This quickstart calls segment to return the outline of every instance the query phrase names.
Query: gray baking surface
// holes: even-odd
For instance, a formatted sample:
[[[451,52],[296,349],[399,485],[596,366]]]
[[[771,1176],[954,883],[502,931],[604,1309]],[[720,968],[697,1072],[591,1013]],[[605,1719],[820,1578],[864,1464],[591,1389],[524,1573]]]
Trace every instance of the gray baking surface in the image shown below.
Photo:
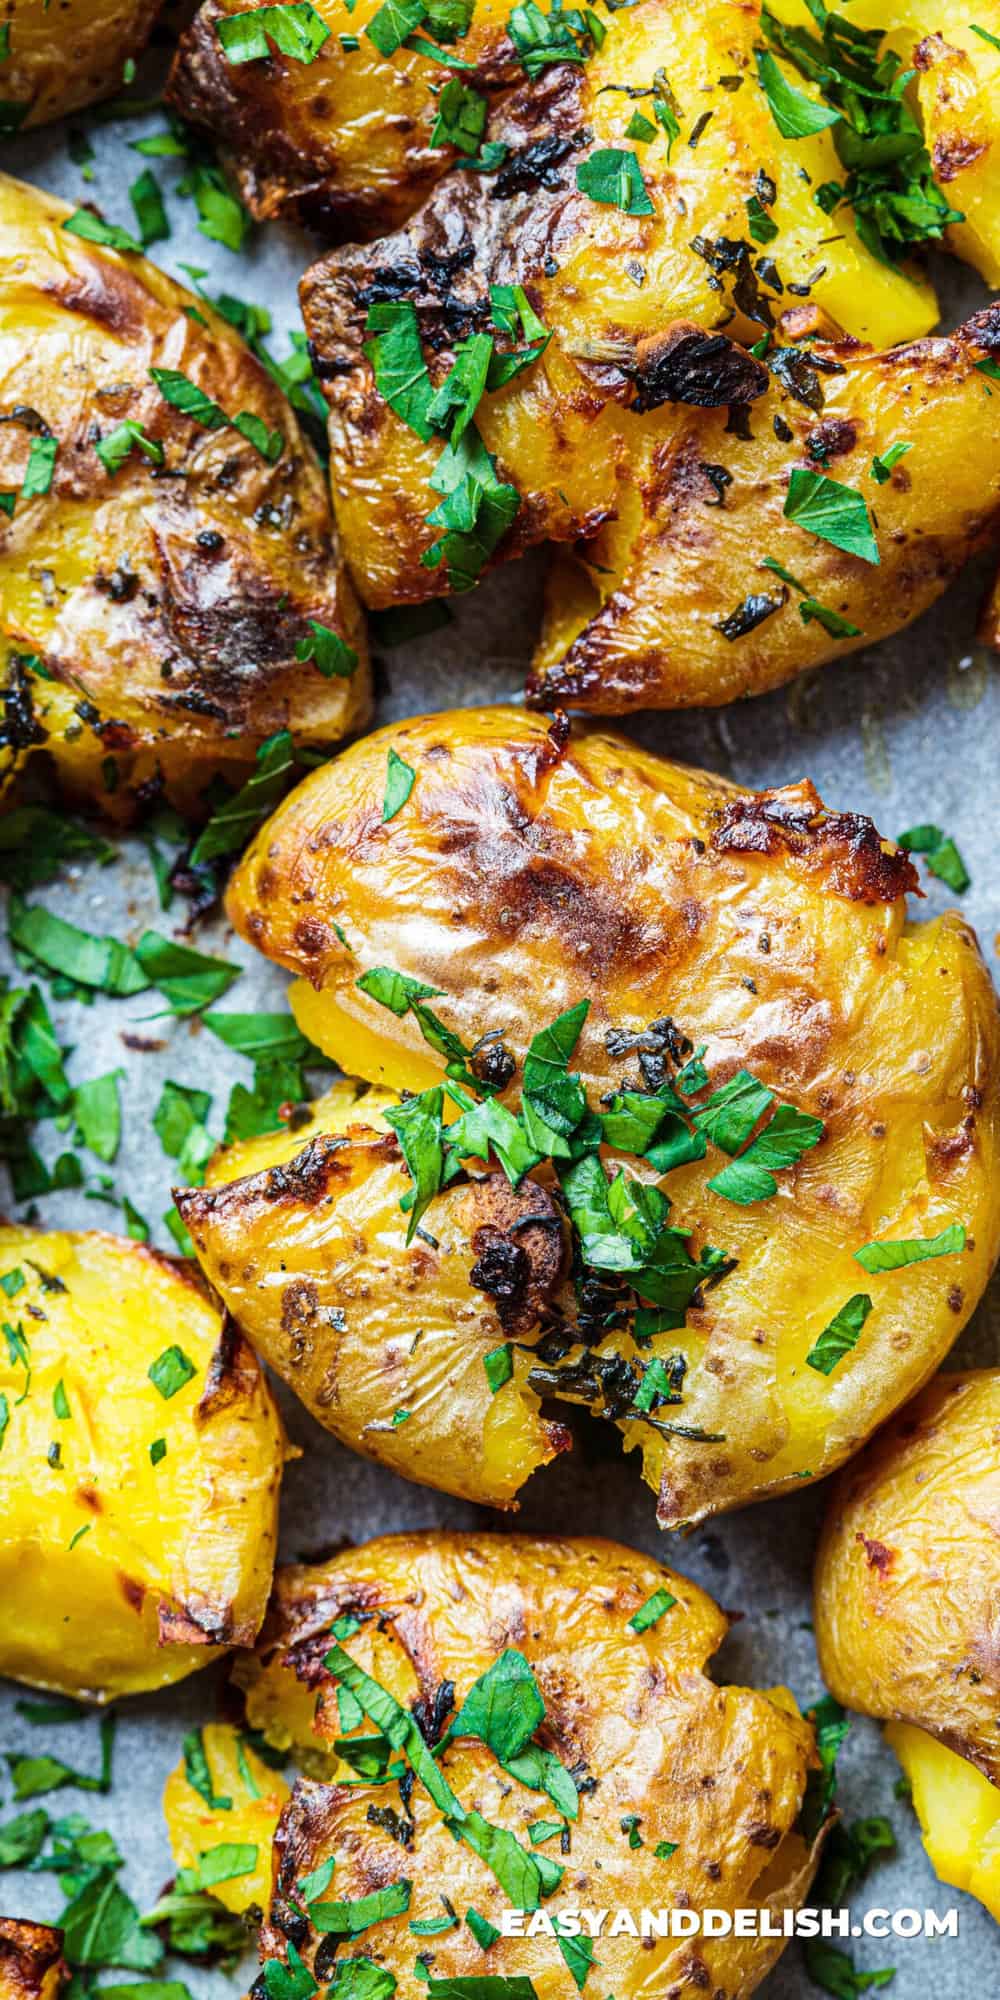
[[[650,749],[762,786],[811,776],[829,805],[869,812],[886,835],[931,818],[955,835],[974,880],[963,902],[995,974],[1000,902],[995,830],[1000,679],[995,661],[973,642],[976,605],[988,571],[979,568],[909,632],[842,665],[809,675],[786,691],[724,710],[634,718],[623,726]],[[286,1474],[281,1553],[297,1558],[394,1530],[442,1525],[608,1535],[676,1563],[737,1616],[716,1663],[717,1678],[760,1684],[787,1683],[804,1702],[821,1692],[810,1627],[810,1569],[823,1489],[721,1518],[684,1540],[661,1536],[637,1466],[592,1424],[573,1453],[532,1478],[517,1516],[497,1516],[405,1482],[343,1451],[282,1393],[289,1432],[305,1454]],[[97,156],[90,185],[68,156],[66,127],[54,126],[7,145],[6,167],[73,202],[95,200],[110,221],[133,227],[126,186],[151,164],[167,198],[173,234],[151,254],[179,277],[182,261],[202,267],[209,294],[224,290],[267,305],[275,320],[274,353],[285,354],[287,329],[298,324],[295,284],[317,246],[299,231],[258,228],[238,256],[200,236],[191,202],[173,195],[183,163],[141,159],[129,142],[164,125],[155,114],[111,126],[79,117]],[[939,1884],[923,1851],[913,1810],[893,1796],[898,1767],[873,1724],[857,1719],[841,1757],[841,1804],[848,1817],[886,1812],[894,1825],[899,1855],[872,1874],[853,1907],[960,1909],[960,1939],[849,1943],[859,1968],[896,1965],[893,2000],[922,2000],[933,1978],[936,2000],[971,2000],[996,1990],[997,1928],[980,1904]],[[250,1067],[193,1023],[162,1019],[144,1031],[163,1039],[163,1052],[132,1054],[120,1036],[152,1013],[150,995],[51,1007],[76,1082],[121,1066],[124,1130],[113,1181],[155,1226],[155,1241],[174,1247],[158,1219],[169,1204],[170,1162],[158,1156],[149,1122],[166,1076],[213,1090],[212,1128],[220,1133],[229,1089]],[[448,628],[385,655],[378,721],[451,706],[519,698],[538,611],[543,564],[533,560],[504,569],[459,605]],[[145,1909],[173,1872],[159,1798],[185,1729],[213,1716],[218,1675],[208,1672],[161,1696],[120,1702],[115,1788],[108,1799],[66,1790],[43,1802],[57,1812],[77,1810],[113,1830],[127,1858],[122,1882]],[[165,930],[184,919],[181,905],[163,918],[144,849],[125,839],[116,865],[76,869],[40,894],[51,907],[89,929],[135,939],[146,925]],[[17,1716],[15,1686],[0,1682],[0,1747],[7,1751],[46,1748],[83,1768],[96,1757],[96,1723],[39,1730]],[[194,943],[240,961],[246,971],[221,1005],[242,1011],[281,1006],[286,976],[258,959],[220,923],[202,925]],[[10,1873],[0,1883],[2,1913],[53,1919],[62,1905],[54,1876]],[[954,1356],[966,1366],[1000,1356],[1000,1285],[996,1280]],[[123,1228],[120,1212],[76,1192],[47,1198],[42,1219],[55,1226]],[[772,2000],[797,2000],[815,1992],[793,1942],[762,1990]],[[240,1991],[239,1974],[203,1973],[176,1959],[168,1970],[208,2000]],[[980,300],[978,289],[945,265],[948,323]],[[922,914],[954,900],[930,878]],[[40,1149],[51,1160],[66,1140],[43,1126]],[[155,56],[140,74],[136,93],[158,74]],[[0,1813],[10,1812],[9,1784],[2,1786]]]

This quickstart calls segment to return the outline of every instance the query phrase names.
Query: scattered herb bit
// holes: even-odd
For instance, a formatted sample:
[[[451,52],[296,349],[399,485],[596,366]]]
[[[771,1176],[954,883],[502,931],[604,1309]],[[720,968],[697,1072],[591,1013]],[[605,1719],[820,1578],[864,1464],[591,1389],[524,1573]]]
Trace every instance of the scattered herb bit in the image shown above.
[[[665,1588],[660,1586],[628,1620],[629,1628],[640,1634],[656,1625],[666,1612],[676,1604],[676,1598]]]
[[[899,835],[897,843],[904,850],[921,854],[930,872],[942,880],[956,893],[962,894],[970,887],[971,879],[955,841],[940,828],[932,823],[925,823],[909,829]]]
[[[513,1347],[509,1342],[490,1350],[483,1358],[484,1368],[491,1393],[495,1395],[514,1374]]]
[[[282,4],[271,5],[226,16],[216,21],[216,33],[228,62],[235,66],[258,60],[268,60],[271,55],[270,41],[284,55],[305,65],[313,63],[332,32],[308,0],[282,0]]]
[[[312,663],[325,678],[350,678],[358,667],[358,653],[337,633],[323,623],[310,619],[308,636],[296,643],[295,656],[302,663]]]
[[[171,231],[160,188],[151,170],[145,168],[129,189],[129,196],[135,215],[142,246],[146,249],[155,243],[170,238]]]
[[[416,775],[415,770],[400,757],[394,748],[390,747],[388,753],[386,778],[382,808],[382,822],[386,823],[394,818],[408,799],[412,791]]]
[[[142,245],[124,229],[107,223],[89,208],[80,207],[61,224],[64,230],[87,241],[122,252],[141,254]]]
[[[195,1366],[179,1345],[174,1344],[163,1351],[148,1369],[148,1378],[164,1400],[169,1400],[179,1392],[196,1374]]]
[[[484,1952],[488,1950],[501,1938],[501,1932],[471,1906],[466,1912],[465,1921],[474,1938]]]
[[[229,428],[237,431],[271,464],[280,457],[284,447],[283,434],[277,430],[270,430],[262,418],[253,412],[241,412],[231,418],[221,406],[180,370],[151,367],[149,374],[164,400],[200,427],[213,432]]]
[[[806,1357],[807,1365],[825,1375],[830,1375],[842,1359],[855,1348],[866,1321],[872,1309],[873,1301],[868,1295],[856,1294],[846,1302],[822,1331]]]
[[[166,1440],[161,1437],[152,1441],[149,1447],[149,1455],[150,1463],[154,1467],[161,1463],[167,1452]]]
[[[868,1243],[854,1253],[855,1261],[872,1274],[895,1270],[913,1263],[959,1252],[965,1248],[966,1232],[962,1224],[951,1224],[938,1234],[929,1238],[905,1240],[878,1240]]]
[[[611,206],[633,216],[652,215],[654,208],[637,157],[633,151],[617,148],[602,148],[595,151],[576,168],[576,185],[578,190],[599,204]]]
[[[105,436],[96,440],[94,449],[110,476],[114,476],[124,465],[135,449],[154,465],[161,466],[165,463],[164,447],[157,441],[148,437],[138,422],[127,418]]]
[[[167,1002],[171,1012],[179,1017],[193,1014],[222,996],[239,976],[240,968],[230,962],[200,953],[152,931],[145,931],[135,948],[135,957],[147,978],[147,983],[155,986]]]
[[[873,456],[870,475],[877,484],[887,483],[896,464],[914,448],[911,442],[903,441],[896,441],[881,455]]]
[[[858,490],[826,475],[796,467],[791,473],[784,508],[785,517],[819,538],[875,566],[881,561],[866,501]]]
[[[287,789],[295,770],[295,753],[291,733],[283,728],[258,748],[254,773],[240,790],[215,811],[196,841],[191,857],[193,865],[200,865],[242,849],[260,824],[269,816]]]

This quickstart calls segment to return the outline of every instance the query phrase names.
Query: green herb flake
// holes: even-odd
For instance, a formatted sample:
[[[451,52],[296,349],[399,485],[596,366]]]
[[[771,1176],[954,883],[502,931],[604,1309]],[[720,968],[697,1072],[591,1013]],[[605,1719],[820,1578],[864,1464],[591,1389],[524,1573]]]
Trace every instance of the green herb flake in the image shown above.
[[[79,207],[61,225],[66,232],[77,236],[84,240],[121,252],[141,254],[142,245],[124,229],[107,223],[89,208]]]
[[[664,1587],[659,1587],[639,1608],[628,1621],[630,1629],[640,1635],[655,1626],[668,1610],[675,1606],[677,1599]]]
[[[489,1950],[500,1938],[503,1933],[472,1907],[466,1910],[465,1921],[476,1942],[484,1952]]]
[[[491,1394],[495,1395],[512,1377],[514,1372],[513,1349],[511,1343],[504,1343],[488,1352],[483,1358],[483,1364]]]
[[[143,249],[170,237],[171,231],[159,185],[151,170],[145,168],[128,190]]]
[[[943,881],[956,893],[962,894],[971,886],[971,879],[955,841],[939,827],[930,823],[924,823],[901,832],[896,843],[906,851],[922,854],[930,872]]]
[[[167,1454],[167,1444],[165,1438],[161,1437],[151,1441],[149,1448],[149,1458],[151,1466],[155,1467],[160,1464]]]
[[[295,653],[296,659],[303,664],[312,663],[324,678],[350,678],[356,671],[358,664],[358,654],[338,633],[319,621],[309,619],[308,624],[308,636],[296,642]]]
[[[808,532],[840,549],[873,565],[880,564],[880,557],[869,512],[863,495],[856,489],[821,473],[795,468],[791,473],[784,508],[784,516]]]
[[[283,0],[283,4],[276,4],[224,16],[215,22],[216,32],[227,61],[234,66],[271,58],[270,42],[283,55],[306,66],[312,64],[329,38],[331,30],[308,0]]]
[[[632,216],[653,215],[654,209],[637,157],[633,151],[619,148],[602,148],[595,151],[576,168],[576,186],[579,191],[601,205],[612,206]]]
[[[865,1245],[854,1253],[855,1260],[870,1274],[892,1271],[914,1263],[961,1252],[966,1244],[966,1230],[962,1224],[951,1224],[938,1234],[930,1238],[894,1240],[876,1240]]]
[[[382,822],[386,823],[393,819],[408,800],[414,785],[416,773],[398,754],[391,746],[388,752],[386,777],[382,807]]]
[[[870,472],[871,478],[880,485],[887,483],[896,464],[914,448],[912,442],[902,441],[896,441],[881,455],[873,456]]]
[[[148,1369],[148,1378],[164,1400],[171,1400],[196,1374],[196,1368],[180,1346],[174,1343],[162,1352]]]
[[[794,140],[811,135],[837,124],[841,115],[838,111],[808,96],[790,82],[769,50],[757,49],[755,55],[759,82],[765,94],[774,123],[783,137]]]
[[[830,1375],[842,1359],[855,1348],[867,1319],[872,1309],[873,1301],[868,1295],[856,1294],[846,1302],[822,1331],[806,1356],[807,1365],[825,1375]]]

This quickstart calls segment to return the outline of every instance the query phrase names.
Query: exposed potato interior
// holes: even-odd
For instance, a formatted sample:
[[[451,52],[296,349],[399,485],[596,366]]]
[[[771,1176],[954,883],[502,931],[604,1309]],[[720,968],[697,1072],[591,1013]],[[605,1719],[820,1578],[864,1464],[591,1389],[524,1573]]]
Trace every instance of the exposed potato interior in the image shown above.
[[[21,1680],[98,1700],[170,1685],[234,1644],[251,1644],[265,1610],[274,1556],[284,1437],[276,1407],[253,1352],[211,1303],[188,1265],[100,1232],[51,1232],[9,1225],[0,1228],[0,1262],[8,1333],[0,1353],[0,1585],[5,1611],[0,1640],[0,1671]]]

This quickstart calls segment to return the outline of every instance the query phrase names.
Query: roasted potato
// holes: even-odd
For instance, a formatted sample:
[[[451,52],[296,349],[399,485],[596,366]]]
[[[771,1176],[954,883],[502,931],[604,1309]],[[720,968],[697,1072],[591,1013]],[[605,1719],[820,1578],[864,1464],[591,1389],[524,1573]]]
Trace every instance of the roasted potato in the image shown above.
[[[779,1912],[802,1903],[814,1860],[798,1826],[813,1750],[812,1733],[783,1689],[771,1695],[712,1684],[703,1669],[727,1628],[724,1615],[686,1579],[612,1542],[434,1533],[385,1537],[321,1567],[282,1570],[259,1650],[237,1664],[250,1720],[280,1744],[326,1758],[329,1780],[300,1779],[278,1825],[272,1907],[260,1941],[264,1958],[283,1957],[292,1942],[322,1982],[350,1961],[347,1945],[334,1960],[345,1902],[361,1952],[407,1989],[415,1955],[434,1978],[528,1975],[540,2000],[573,2000],[572,1947],[563,1958],[554,1936],[499,1938],[502,1915],[513,1904],[558,1915],[562,1903],[628,1911],[636,1925],[644,1908],[745,1907]],[[602,1983],[620,1996],[694,1988],[749,1996],[781,1950],[781,1939],[659,1939],[637,1950],[635,1938],[607,1932],[592,1947]],[[394,1915],[380,1921],[357,1902],[403,1880]],[[379,1744],[405,1762],[382,1782],[364,1782]],[[337,1852],[333,1886],[297,1887]],[[374,1705],[393,1748],[370,1732]]]
[[[316,1106],[309,1133],[262,1138],[242,1147],[243,1159],[216,1162],[206,1188],[176,1192],[179,1206],[204,1269],[256,1348],[293,1387],[318,1421],[348,1445],[411,1479],[497,1507],[511,1506],[526,1477],[572,1442],[563,1424],[542,1421],[538,1396],[529,1385],[531,1347],[512,1356],[512,1376],[494,1393],[485,1363],[507,1338],[493,1299],[470,1284],[470,1267],[498,1232],[512,1231],[531,1262],[531,1283],[517,1331],[537,1338],[537,1321],[563,1273],[562,1242],[553,1198],[534,1181],[514,1192],[501,1172],[444,1193],[433,1208],[434,1249],[419,1241],[406,1251],[400,1201],[410,1188],[394,1133],[365,1123],[391,1095],[376,1091],[353,1112],[336,1092]],[[219,1174],[235,1171],[245,1177],[219,1186]],[[522,1225],[541,1209],[545,1215],[534,1227]]]
[[[752,406],[749,438],[731,435],[724,410],[674,410],[643,420],[618,471],[615,501],[597,535],[556,556],[547,581],[544,621],[529,686],[533,700],[616,714],[639,708],[717,705],[775,688],[809,667],[840,658],[907,625],[938,598],[971,554],[995,540],[1000,519],[1000,392],[982,371],[1000,351],[1000,308],[991,305],[954,332],[879,353],[847,343],[810,343],[808,371],[822,385],[819,414],[774,376],[767,395]],[[866,499],[879,560],[845,552],[784,515],[791,476],[823,473]],[[731,476],[720,502],[719,465]],[[889,454],[883,484],[871,477]],[[909,449],[894,463],[891,447],[901,442]]]
[[[1000,1691],[1000,1464],[1000,1369],[940,1376],[886,1428],[844,1473],[834,1490],[816,1562],[815,1623],[821,1668],[831,1690],[844,1704],[891,1723],[888,1736],[911,1780],[930,1858],[944,1880],[976,1893],[1000,1920],[1000,1731],[996,1717]]]
[[[183,1756],[168,1778],[163,1793],[163,1808],[173,1857],[178,1869],[197,1870],[202,1857],[214,1847],[253,1849],[253,1866],[212,1882],[211,1893],[228,1909],[239,1914],[266,1908],[270,1898],[272,1841],[280,1814],[290,1795],[290,1788],[279,1772],[267,1765],[231,1723],[207,1723],[200,1732],[213,1798],[211,1805],[191,1783]]]
[[[162,0],[53,0],[6,0],[3,18],[9,29],[8,53],[2,67],[5,130],[37,125],[68,115],[121,89],[126,62],[143,51]]]
[[[62,1956],[62,1933],[54,1928],[27,1920],[0,1917],[0,2000],[56,2000],[69,1977],[69,1970]]]
[[[330,36],[310,64],[285,55],[272,43],[269,59],[230,63],[219,40],[218,28],[231,14],[250,11],[243,0],[207,0],[181,39],[166,95],[185,119],[205,128],[224,149],[247,207],[260,221],[277,217],[305,222],[335,237],[353,240],[398,226],[459,156],[454,147],[431,141],[441,83],[423,53],[402,45],[386,58],[365,34],[381,0],[320,0],[315,10]],[[471,26],[461,45],[464,81],[488,92],[523,77],[505,33],[509,7],[504,0],[477,0]],[[348,35],[354,45],[345,50],[340,35]]]
[[[6,1320],[0,1375],[0,1584],[5,1612],[0,1640],[0,1674],[98,1701],[171,1684],[214,1658],[229,1645],[252,1643],[265,1609],[273,1564],[284,1441],[279,1415],[255,1356],[183,1263],[102,1232],[58,1232],[4,1225],[0,1230],[0,1264]]]
[[[64,204],[9,177],[0,177],[0,363],[4,421],[0,429],[0,485],[13,507],[0,516],[0,622],[8,650],[0,754],[9,770],[38,747],[49,753],[65,786],[121,818],[158,787],[182,810],[198,809],[210,777],[246,778],[260,744],[282,727],[303,744],[328,745],[365,719],[368,699],[364,640],[355,601],[341,569],[322,474],[292,409],[267,372],[222,318],[136,254],[102,247],[70,231]],[[153,367],[187,378],[218,409],[208,429],[168,401],[149,373]],[[309,650],[314,624],[327,628],[339,669],[357,658],[355,671],[328,677],[295,649]],[[36,448],[48,450],[58,441],[50,485],[27,499],[19,491]],[[248,422],[271,459],[247,435],[221,425],[222,413]],[[132,424],[145,442],[128,444]]]
[[[495,1501],[503,1478],[481,1415],[521,1426],[507,1492],[548,1449],[537,1427],[535,1392],[582,1401],[619,1423],[628,1448],[639,1447],[663,1525],[674,1526],[829,1472],[930,1375],[976,1304],[998,1251],[998,1021],[996,1000],[970,931],[957,914],[909,925],[904,894],[918,885],[910,864],[864,817],[827,811],[807,783],[762,795],[668,764],[622,740],[500,708],[412,720],[371,736],[308,778],[264,827],[232,878],[228,908],[236,929],[300,978],[289,996],[302,1029],[347,1071],[397,1093],[440,1083],[446,1058],[426,1043],[412,1013],[396,1016],[357,984],[380,966],[419,982],[442,1029],[470,1049],[501,1036],[501,1102],[511,1106],[531,1039],[579,1001],[591,1004],[572,1058],[594,1110],[625,1080],[641,1093],[665,1078],[679,1032],[702,1044],[713,1087],[746,1072],[823,1125],[824,1137],[790,1169],[776,1199],[739,1207],[709,1187],[717,1158],[674,1167],[664,1184],[696,1258],[714,1244],[738,1264],[690,1303],[686,1321],[637,1348],[628,1316],[607,1326],[584,1311],[555,1251],[560,1210],[545,1163],[514,1192],[496,1169],[444,1188],[409,1247],[398,1200],[409,1184],[395,1140],[382,1129],[312,1140],[297,1157],[229,1186],[178,1197],[205,1270],[255,1342],[336,1434],[423,1480]],[[965,1250],[868,1278],[853,1254],[870,1239],[931,1238],[953,1223],[966,1228]],[[623,1390],[652,1356],[684,1363],[683,1407],[650,1424]],[[856,1346],[826,1375],[805,1359],[847,1300],[869,1294],[873,1309]],[[388,822],[381,818],[389,749],[415,773],[409,797]],[[515,1373],[489,1401],[480,1358],[504,1339],[506,1314]],[[506,1298],[482,1249],[527,1236]],[[596,1363],[613,1387],[594,1385]]]

